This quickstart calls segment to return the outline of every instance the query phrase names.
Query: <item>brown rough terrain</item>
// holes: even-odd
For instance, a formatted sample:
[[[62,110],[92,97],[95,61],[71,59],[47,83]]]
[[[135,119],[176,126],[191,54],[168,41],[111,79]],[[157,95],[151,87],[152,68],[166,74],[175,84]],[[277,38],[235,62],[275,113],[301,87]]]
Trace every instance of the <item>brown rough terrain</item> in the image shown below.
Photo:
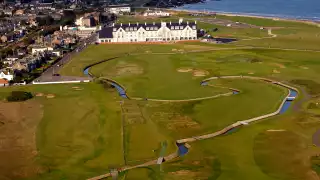
[[[43,114],[42,105],[34,100],[30,100],[25,102],[13,102],[15,103],[0,102],[0,122],[2,122],[0,126],[0,179],[15,179],[19,178],[30,177],[39,173],[43,171],[43,169],[35,163],[35,157],[37,154],[36,143],[36,139],[35,135],[37,126],[42,118]]]

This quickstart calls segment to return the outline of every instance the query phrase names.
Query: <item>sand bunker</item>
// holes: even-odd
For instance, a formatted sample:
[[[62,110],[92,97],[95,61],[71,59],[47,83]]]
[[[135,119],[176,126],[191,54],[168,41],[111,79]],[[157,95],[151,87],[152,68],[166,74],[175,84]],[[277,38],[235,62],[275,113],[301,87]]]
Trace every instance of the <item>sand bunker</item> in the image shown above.
[[[190,68],[186,67],[182,67],[184,68],[178,68],[177,71],[180,72],[192,72],[193,76],[199,77],[200,76],[205,76],[209,75],[209,72],[205,70],[197,69]]]
[[[45,94],[41,93],[37,93],[36,96],[39,97],[43,96]]]
[[[74,87],[72,87],[72,89],[78,91],[78,90],[82,90],[84,89],[76,86]]]
[[[49,94],[45,97],[50,98],[54,98],[56,96],[53,94]]]
[[[141,74],[143,73],[143,68],[135,64],[128,64],[124,65],[119,65],[115,67],[116,71],[116,75],[124,75],[128,74],[132,75]]]
[[[309,68],[304,66],[300,66],[301,69],[309,69]]]
[[[247,74],[251,75],[256,74],[254,72],[250,72]]]
[[[270,129],[266,131],[270,132],[282,132],[287,130],[284,129]]]
[[[185,67],[187,68],[180,68],[176,70],[179,72],[189,72],[193,71],[193,68],[189,68]]]
[[[198,76],[196,77],[201,76],[206,76],[210,73],[208,71],[204,70],[194,70],[193,72],[193,76]]]
[[[280,73],[280,71],[279,71],[275,69],[274,68],[273,73],[279,74],[277,73]]]
[[[283,64],[277,63],[271,63],[271,65],[278,66],[276,67],[282,68],[286,68]]]

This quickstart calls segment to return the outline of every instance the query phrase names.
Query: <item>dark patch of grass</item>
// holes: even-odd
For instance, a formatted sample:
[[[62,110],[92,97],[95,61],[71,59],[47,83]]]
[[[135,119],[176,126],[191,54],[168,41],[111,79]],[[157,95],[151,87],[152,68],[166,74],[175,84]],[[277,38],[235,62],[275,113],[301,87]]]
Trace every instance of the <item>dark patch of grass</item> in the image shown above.
[[[310,160],[311,160],[312,169],[319,175],[320,175],[320,155],[316,155],[318,156],[312,156]]]
[[[296,79],[291,81],[292,83],[306,87],[309,94],[310,93],[312,95],[316,95],[320,94],[320,84],[312,80],[298,79]]]

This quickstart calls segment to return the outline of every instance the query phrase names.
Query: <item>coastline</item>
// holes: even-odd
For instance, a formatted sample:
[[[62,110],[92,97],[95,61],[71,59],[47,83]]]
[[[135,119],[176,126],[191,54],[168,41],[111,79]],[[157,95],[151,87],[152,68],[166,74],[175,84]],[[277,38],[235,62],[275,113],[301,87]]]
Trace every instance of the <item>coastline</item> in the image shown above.
[[[236,13],[228,12],[210,11],[193,10],[189,9],[181,9],[173,8],[169,10],[171,11],[180,12],[194,13],[205,14],[210,14],[214,13],[217,15],[227,16],[234,17],[243,17],[254,18],[269,19],[277,21],[287,21],[304,23],[318,26],[319,28],[320,26],[320,20],[302,19],[291,17],[284,17],[269,15],[252,15],[244,13]]]

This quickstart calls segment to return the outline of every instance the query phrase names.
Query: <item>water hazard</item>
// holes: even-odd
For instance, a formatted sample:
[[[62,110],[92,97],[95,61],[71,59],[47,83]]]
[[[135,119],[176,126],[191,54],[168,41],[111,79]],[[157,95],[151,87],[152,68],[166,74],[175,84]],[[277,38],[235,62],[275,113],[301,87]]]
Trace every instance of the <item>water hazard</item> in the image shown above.
[[[118,84],[114,82],[109,83],[114,87],[115,87],[119,94],[122,98],[128,98],[124,89],[125,88],[123,88]],[[84,69],[83,73],[86,75],[90,75],[89,72],[90,67],[85,69]]]
[[[287,99],[283,105],[279,113],[279,114],[283,114],[284,113],[288,110],[292,103],[292,100]],[[297,92],[297,91],[290,89],[289,98],[291,97],[292,99],[292,97],[296,98],[298,93]]]
[[[184,145],[186,144],[181,144],[177,143],[178,149],[178,154],[179,156],[183,156],[188,153],[188,148]]]

